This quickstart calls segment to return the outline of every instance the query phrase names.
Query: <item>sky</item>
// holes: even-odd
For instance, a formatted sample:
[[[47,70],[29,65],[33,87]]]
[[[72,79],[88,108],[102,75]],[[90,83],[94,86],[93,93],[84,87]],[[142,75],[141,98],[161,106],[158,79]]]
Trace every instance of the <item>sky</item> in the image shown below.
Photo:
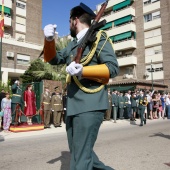
[[[70,11],[73,7],[78,6],[81,2],[85,4],[91,8],[92,10],[96,10],[96,5],[104,2],[104,0],[81,0],[83,1],[77,0],[42,0],[42,30],[48,24],[55,24],[57,25],[57,29],[56,30],[58,33],[60,37],[67,35],[70,33],[69,28],[69,19]]]

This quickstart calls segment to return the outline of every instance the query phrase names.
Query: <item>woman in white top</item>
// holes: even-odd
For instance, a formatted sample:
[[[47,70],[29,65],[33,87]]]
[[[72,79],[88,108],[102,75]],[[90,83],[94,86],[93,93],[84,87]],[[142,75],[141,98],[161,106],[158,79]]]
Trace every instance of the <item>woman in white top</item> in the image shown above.
[[[9,130],[11,119],[11,103],[10,94],[8,93],[6,93],[6,97],[2,99],[1,104],[1,108],[4,113],[3,120],[3,126],[4,132],[9,132]]]

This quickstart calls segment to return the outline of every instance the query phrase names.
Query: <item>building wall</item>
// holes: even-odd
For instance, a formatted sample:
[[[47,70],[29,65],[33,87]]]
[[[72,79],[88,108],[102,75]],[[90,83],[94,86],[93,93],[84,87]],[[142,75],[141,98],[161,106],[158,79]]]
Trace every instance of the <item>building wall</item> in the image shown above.
[[[12,4],[11,7],[11,26],[9,25],[5,25],[4,37],[2,40],[3,44],[2,47],[2,65],[1,69],[2,73],[2,82],[6,83],[9,79],[10,80],[20,79],[20,75],[23,74],[28,67],[31,60],[37,59],[43,48],[43,42],[44,38],[42,28],[42,0],[35,0],[37,1],[31,0],[11,0]],[[23,5],[23,8],[20,8],[20,5]],[[20,62],[21,56],[23,61],[21,61]],[[5,3],[8,3],[10,0],[7,0],[9,1]]]
[[[160,0],[156,1],[152,0],[139,0],[131,1],[132,3],[125,6],[121,9],[116,10],[115,6],[127,2],[124,0],[110,0],[107,7],[104,17],[101,19],[106,19],[107,23],[114,22],[110,28],[104,28],[108,33],[112,40],[113,40],[115,53],[116,53],[120,68],[120,72],[117,77],[110,81],[114,82],[114,81],[127,79],[132,78],[141,80],[146,81],[152,81],[153,76],[153,82],[157,82],[162,84],[166,84],[170,86],[170,66],[169,68],[170,62],[169,58],[170,54],[170,0]],[[114,36],[118,36],[122,33],[125,33],[129,31],[136,32],[136,37],[133,39],[129,39],[129,38],[118,41],[114,41]],[[121,19],[129,15],[134,16],[134,19],[128,22],[119,25],[115,25],[117,19]],[[99,11],[101,4],[97,5],[97,11]],[[131,55],[126,55],[127,51],[131,51]],[[151,67],[155,71],[151,73]],[[132,69],[134,70],[130,72],[126,70]]]
[[[162,25],[161,29],[162,33],[162,39],[163,57],[164,76],[164,83],[169,85],[170,87],[170,1],[168,0],[163,0],[165,1],[161,1],[161,15]]]

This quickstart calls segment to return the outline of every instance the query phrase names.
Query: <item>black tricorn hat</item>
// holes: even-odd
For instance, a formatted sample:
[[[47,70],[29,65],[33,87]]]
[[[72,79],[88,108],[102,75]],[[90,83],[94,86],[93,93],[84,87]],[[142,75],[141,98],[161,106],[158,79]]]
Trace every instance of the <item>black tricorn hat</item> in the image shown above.
[[[73,8],[72,9],[70,14],[70,18],[74,16],[80,16],[84,13],[86,13],[90,15],[92,19],[96,17],[96,15],[88,6],[81,2],[80,5]]]

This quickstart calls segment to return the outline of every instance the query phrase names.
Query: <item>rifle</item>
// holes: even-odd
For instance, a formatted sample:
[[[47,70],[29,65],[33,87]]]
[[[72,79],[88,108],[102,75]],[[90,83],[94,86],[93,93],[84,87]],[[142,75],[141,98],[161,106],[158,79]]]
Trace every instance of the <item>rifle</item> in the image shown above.
[[[97,15],[93,21],[90,27],[87,32],[83,38],[82,42],[80,44],[77,49],[77,53],[75,57],[74,56],[74,60],[76,63],[80,63],[80,62],[82,55],[82,54],[88,43],[94,42],[96,39],[96,32],[99,28],[103,27],[106,23],[106,20],[104,20],[100,22],[99,21],[105,10],[108,3],[108,0],[106,0],[106,2],[101,5],[101,8],[97,14]]]

